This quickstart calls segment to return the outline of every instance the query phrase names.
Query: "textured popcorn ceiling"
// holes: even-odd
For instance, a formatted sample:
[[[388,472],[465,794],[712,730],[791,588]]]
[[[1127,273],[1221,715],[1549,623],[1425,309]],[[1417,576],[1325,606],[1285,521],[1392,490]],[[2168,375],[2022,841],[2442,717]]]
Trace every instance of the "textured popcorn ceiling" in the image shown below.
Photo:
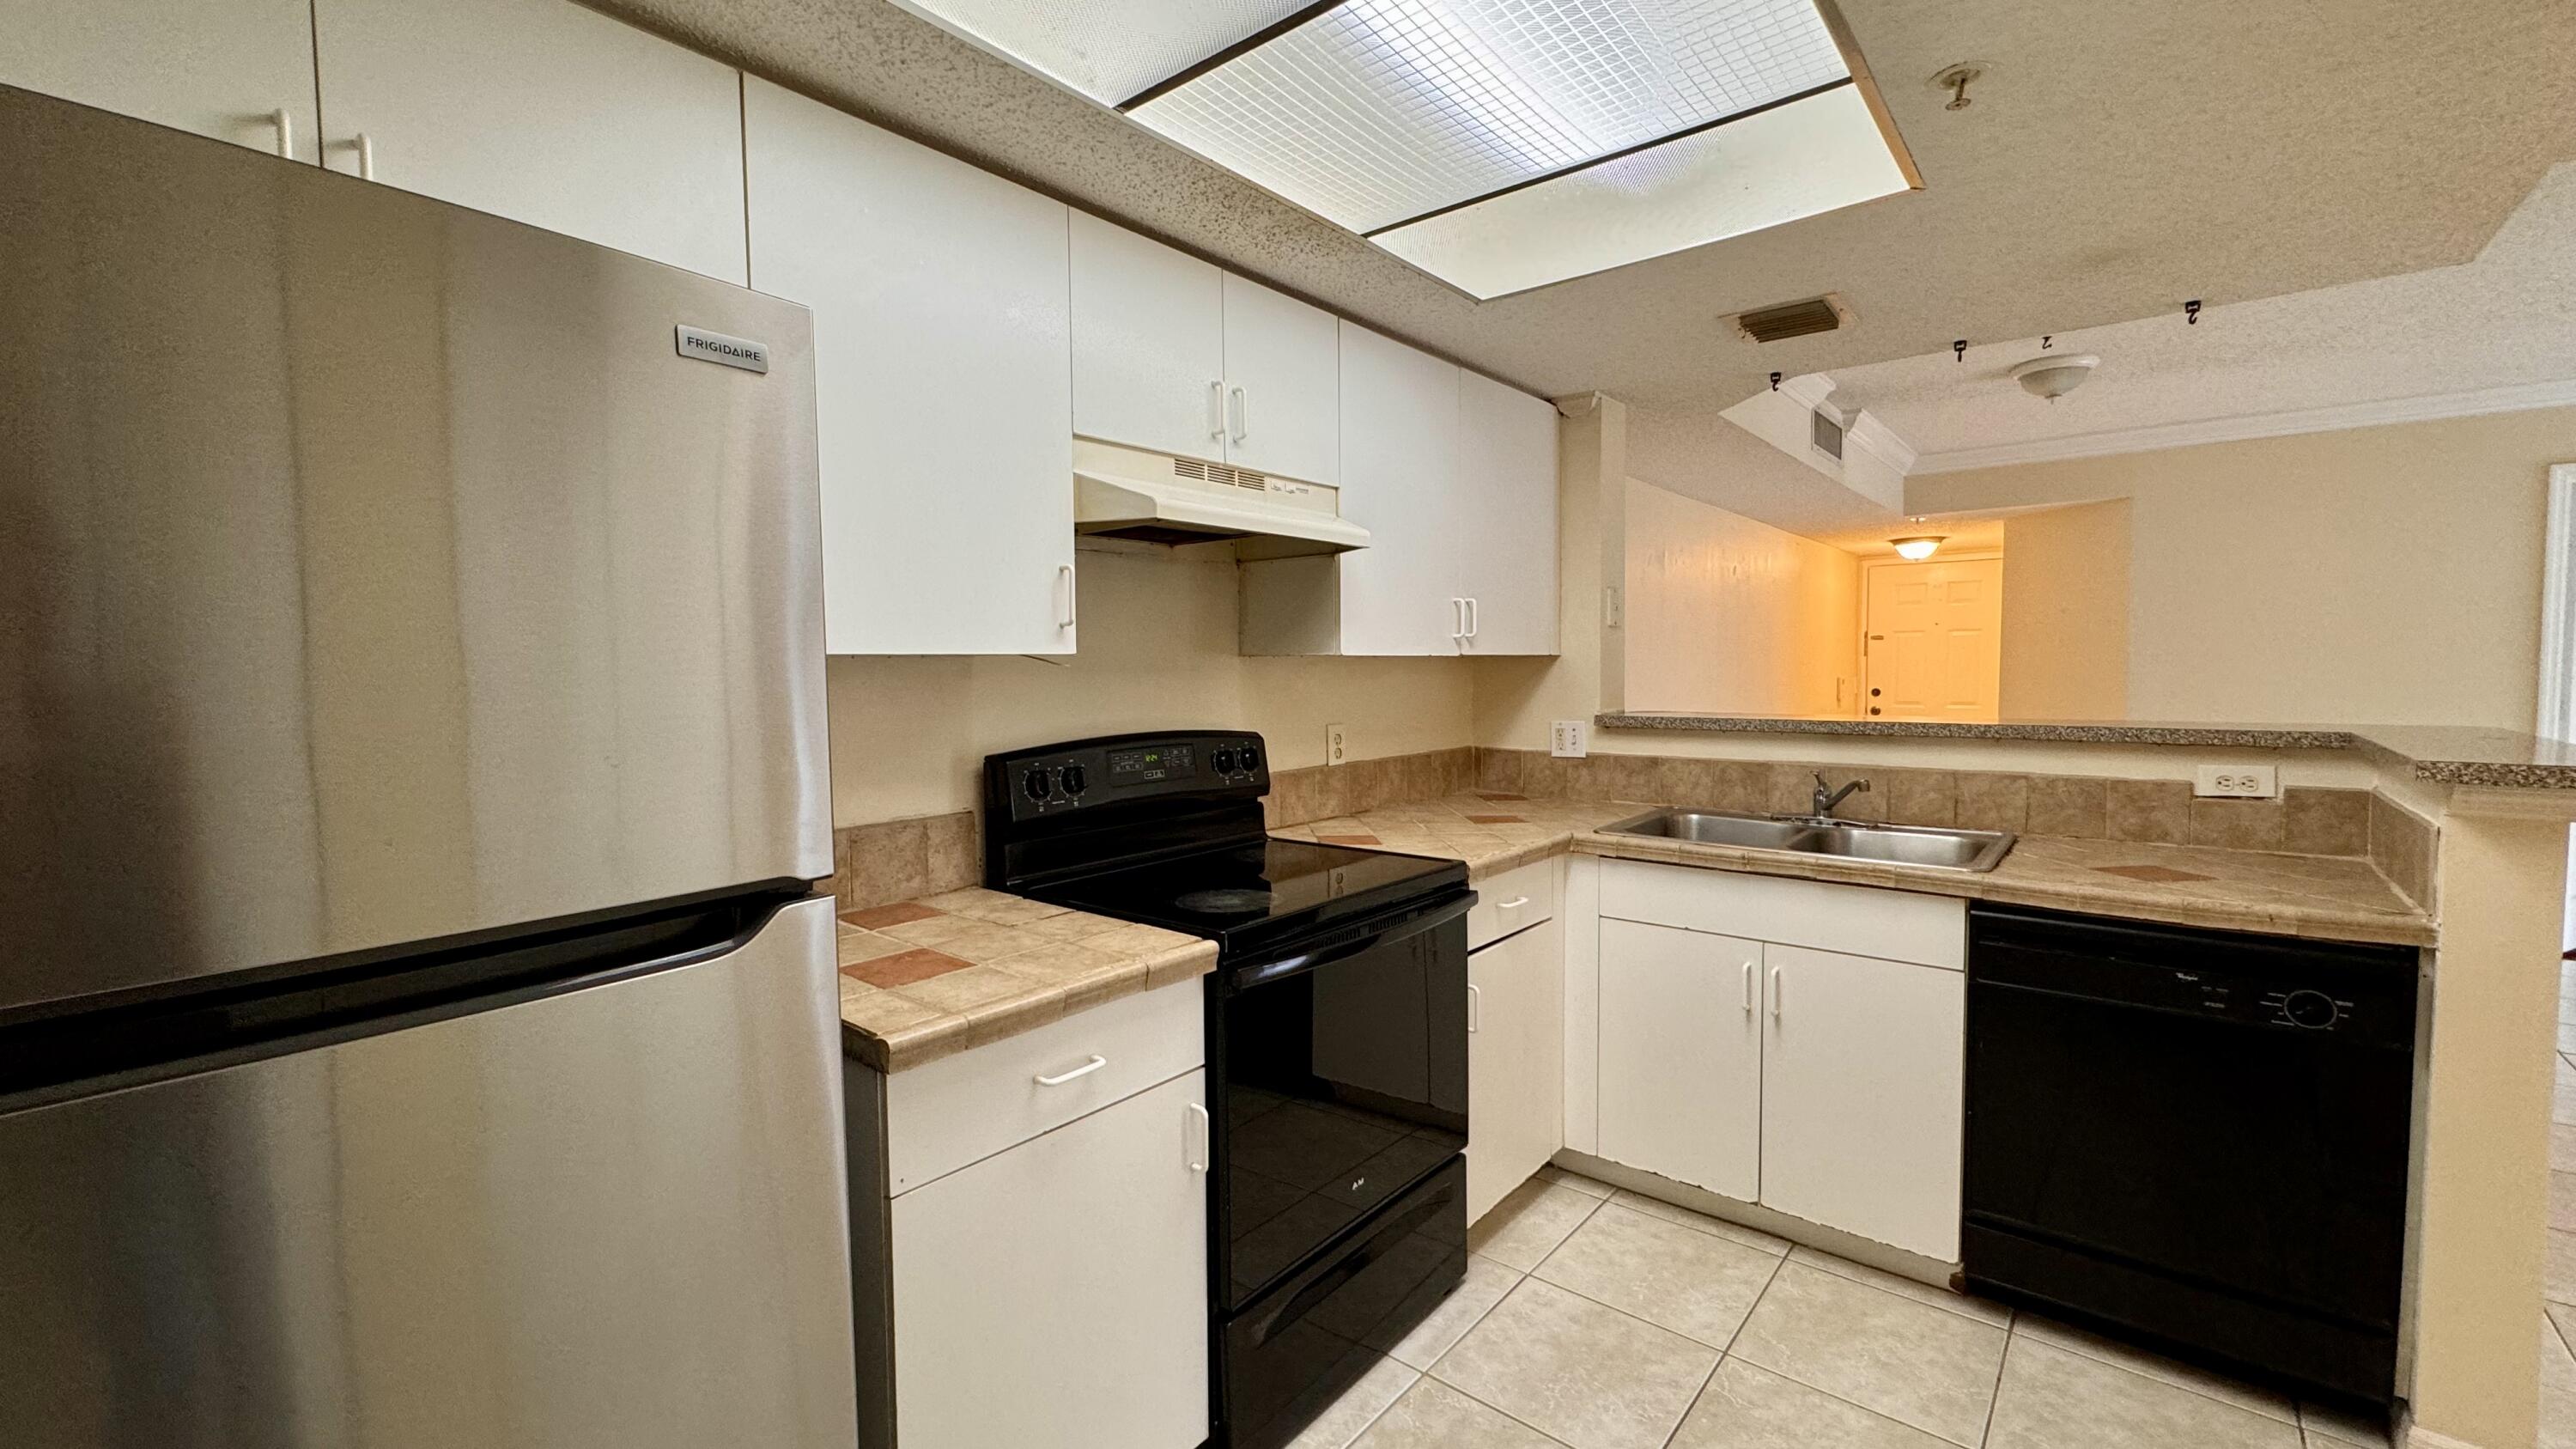
[[[2334,0],[2330,3],[2169,0],[2073,5],[2055,0],[1841,0],[1927,188],[1482,305],[1114,115],[880,0],[595,0],[602,8],[1525,387],[1552,394],[1603,389],[1636,406],[1639,452],[1660,470],[1689,470],[1723,409],[1780,369],[1793,375],[1938,352],[1953,338],[2009,339],[2146,318],[2194,296],[2216,305],[2470,261],[2553,162],[2576,157],[2576,8],[2560,0]],[[1859,321],[1841,332],[1756,348],[1721,322],[1736,310],[1830,291],[1847,296]],[[1925,78],[1963,58],[1989,67],[1967,110],[1948,113]]]

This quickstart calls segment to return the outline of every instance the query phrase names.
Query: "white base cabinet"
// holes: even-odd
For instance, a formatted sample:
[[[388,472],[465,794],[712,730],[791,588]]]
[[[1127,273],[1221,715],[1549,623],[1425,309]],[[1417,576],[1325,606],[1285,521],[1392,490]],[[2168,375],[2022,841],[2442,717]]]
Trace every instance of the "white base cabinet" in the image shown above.
[[[1482,947],[1470,954],[1469,1137],[1466,1153],[1468,1218],[1471,1223],[1540,1169],[1563,1145],[1563,938],[1561,921],[1548,920]],[[1557,862],[1549,861],[1536,868],[1553,872]]]
[[[1758,943],[1652,924],[1607,919],[1600,923],[1599,1155],[1744,1201],[1756,1201],[1761,1186],[1763,1067],[1757,984],[1763,947]]]
[[[1193,1449],[1209,1434],[1205,1176],[1189,1168],[1196,1112],[1205,1110],[1204,1072],[1194,1071],[895,1198],[892,1209],[895,1390],[901,1449],[987,1449],[1003,1445],[1046,1445],[1053,1449]]]

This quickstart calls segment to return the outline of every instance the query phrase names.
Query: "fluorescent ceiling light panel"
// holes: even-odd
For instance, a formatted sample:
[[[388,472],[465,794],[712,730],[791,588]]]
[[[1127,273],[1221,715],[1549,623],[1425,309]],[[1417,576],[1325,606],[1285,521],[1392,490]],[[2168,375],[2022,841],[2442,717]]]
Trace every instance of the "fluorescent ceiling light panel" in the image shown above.
[[[1376,232],[1848,79],[1849,70],[1811,0],[1350,0],[1133,108],[1130,116],[1192,150],[1355,232]]]
[[[898,5],[1097,101],[1114,107],[1307,9],[1306,0],[895,0]]]
[[[1481,299],[1500,296],[1675,252],[1910,188],[1859,88],[1845,86],[1381,233],[1371,238],[1378,246]]]

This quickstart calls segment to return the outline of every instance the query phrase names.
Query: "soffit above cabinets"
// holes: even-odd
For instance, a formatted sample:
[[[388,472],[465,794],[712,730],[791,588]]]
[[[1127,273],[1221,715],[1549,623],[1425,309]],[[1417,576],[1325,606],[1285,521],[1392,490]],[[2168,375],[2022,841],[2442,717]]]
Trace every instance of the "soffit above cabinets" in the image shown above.
[[[1038,8],[995,0],[902,0],[908,7],[1128,115],[1131,120],[1481,300],[1523,291],[1910,189],[1913,172],[1866,88],[1868,74],[1813,0],[1346,0],[1306,6],[1240,3],[1187,6],[1136,0]]]

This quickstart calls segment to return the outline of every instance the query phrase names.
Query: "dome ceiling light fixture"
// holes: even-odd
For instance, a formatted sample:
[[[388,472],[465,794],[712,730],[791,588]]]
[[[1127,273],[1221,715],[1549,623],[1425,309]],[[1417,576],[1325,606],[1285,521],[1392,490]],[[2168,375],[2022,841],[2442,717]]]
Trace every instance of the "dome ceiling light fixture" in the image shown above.
[[[2033,358],[2012,367],[2010,374],[2025,390],[2052,403],[2083,384],[2100,362],[2100,357],[2092,354],[2052,355]]]
[[[1889,539],[1889,543],[1902,558],[1911,561],[1919,561],[1931,557],[1947,536],[1929,535],[1918,535]]]

